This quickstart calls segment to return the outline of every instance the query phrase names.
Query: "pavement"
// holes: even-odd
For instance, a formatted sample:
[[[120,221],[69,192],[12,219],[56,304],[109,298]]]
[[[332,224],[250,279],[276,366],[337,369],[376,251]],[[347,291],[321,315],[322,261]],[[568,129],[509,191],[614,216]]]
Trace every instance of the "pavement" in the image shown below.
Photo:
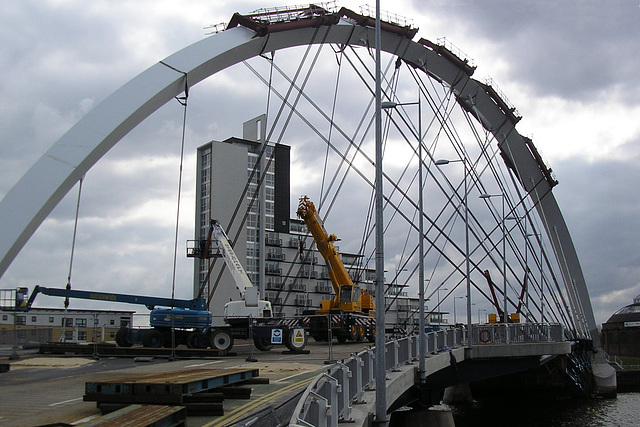
[[[269,352],[258,352],[248,343],[239,341],[234,348],[236,355],[232,357],[214,357],[203,359],[180,359],[172,361],[158,358],[88,357],[41,355],[21,352],[19,360],[13,360],[0,356],[0,363],[10,363],[10,372],[0,373],[0,425],[24,427],[58,423],[79,425],[101,415],[94,402],[84,402],[85,383],[133,375],[174,372],[197,368],[245,368],[258,369],[260,378],[268,378],[268,384],[252,384],[252,394],[250,400],[234,399],[224,399],[224,416],[187,416],[188,426],[266,425],[277,425],[296,402],[297,398],[316,375],[327,369],[329,360],[343,360],[369,346],[365,343],[333,344],[310,342],[307,348],[310,354],[292,354],[277,348]],[[258,359],[254,363],[247,359]]]

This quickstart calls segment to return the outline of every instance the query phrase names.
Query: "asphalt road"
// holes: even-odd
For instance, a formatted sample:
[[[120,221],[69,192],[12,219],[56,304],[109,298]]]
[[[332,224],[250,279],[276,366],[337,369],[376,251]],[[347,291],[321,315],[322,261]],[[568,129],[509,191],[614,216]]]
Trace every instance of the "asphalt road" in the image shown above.
[[[145,361],[137,361],[133,358],[102,358],[98,359],[58,356],[24,355],[18,363],[12,364],[10,371],[0,374],[0,425],[22,427],[58,423],[76,424],[100,415],[94,402],[83,402],[85,382],[99,381],[111,378],[162,372],[175,372],[186,369],[201,368],[221,368],[242,367],[260,370],[260,377],[269,378],[269,384],[252,385],[253,390],[251,400],[224,400],[224,416],[218,417],[208,416],[188,417],[188,426],[220,426],[235,422],[270,405],[281,405],[289,398],[303,390],[313,377],[323,370],[331,360],[342,360],[369,347],[368,343],[332,344],[310,342],[307,347],[309,354],[295,354],[283,353],[283,348],[275,348],[269,352],[261,352],[254,349],[247,342],[238,341],[234,347],[235,356],[203,359],[181,359],[172,361],[157,358]],[[24,365],[31,359],[36,366]],[[258,362],[247,362],[252,355]],[[61,366],[46,366],[57,363]]]

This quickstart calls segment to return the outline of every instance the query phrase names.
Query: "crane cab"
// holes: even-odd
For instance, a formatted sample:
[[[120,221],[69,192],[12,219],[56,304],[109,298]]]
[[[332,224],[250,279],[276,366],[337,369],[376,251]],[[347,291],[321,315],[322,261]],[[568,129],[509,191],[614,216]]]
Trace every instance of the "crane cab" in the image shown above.
[[[224,305],[224,319],[225,323],[230,324],[242,322],[246,322],[248,318],[257,319],[272,318],[273,316],[271,302],[264,300],[259,300],[256,306],[248,306],[244,301],[241,300],[237,301],[231,301]]]

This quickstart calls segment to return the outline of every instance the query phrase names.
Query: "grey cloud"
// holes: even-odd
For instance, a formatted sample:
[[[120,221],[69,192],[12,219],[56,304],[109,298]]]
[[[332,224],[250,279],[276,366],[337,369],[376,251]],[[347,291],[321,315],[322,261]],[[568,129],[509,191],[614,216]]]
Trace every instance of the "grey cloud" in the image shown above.
[[[638,94],[637,77],[637,59],[640,54],[640,8],[635,1],[619,0],[603,2],[593,0],[585,1],[521,1],[491,0],[467,1],[463,0],[450,2],[433,1],[428,7],[442,19],[451,20],[453,26],[464,32],[470,40],[477,39],[485,41],[495,46],[495,57],[508,61],[508,78],[532,87],[538,96],[553,95],[578,100],[592,99],[595,95],[606,96],[613,89],[621,87],[621,91],[627,102],[635,101]],[[473,45],[463,48],[473,57]]]
[[[578,159],[567,160],[559,163],[557,167],[560,183],[554,191],[576,246],[592,300],[612,292],[634,287],[639,283],[640,269],[640,257],[638,253],[638,243],[640,239],[640,232],[636,226],[640,209],[640,193],[637,189],[637,184],[640,180],[640,169],[637,165],[638,156],[634,155],[627,161],[604,160],[591,163]],[[611,314],[622,306],[633,302],[629,300],[622,302],[617,301],[597,307],[602,312]],[[599,324],[607,320],[601,316]]]

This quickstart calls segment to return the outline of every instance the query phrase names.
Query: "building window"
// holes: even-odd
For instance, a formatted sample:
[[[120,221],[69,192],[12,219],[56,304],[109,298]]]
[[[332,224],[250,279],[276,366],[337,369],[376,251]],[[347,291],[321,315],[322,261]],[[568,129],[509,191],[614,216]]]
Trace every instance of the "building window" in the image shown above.
[[[97,316],[94,318],[94,325],[98,325],[99,324],[99,320]]]
[[[31,321],[32,323],[36,323],[37,321],[37,316],[31,316]]]
[[[87,326],[87,319],[81,318],[76,318],[76,326],[83,328],[86,328]]]
[[[26,325],[26,316],[16,316],[16,324],[19,325]]]
[[[130,325],[131,321],[132,320],[128,317],[121,317],[120,320],[120,327],[127,327]]]
[[[73,331],[65,331],[64,338],[65,341],[69,341],[73,340]]]
[[[49,318],[49,323],[54,323],[54,318],[55,317],[51,316]]]
[[[87,339],[87,332],[85,331],[79,331],[78,334],[78,340],[81,341],[86,341]]]
[[[8,315],[4,314],[6,315],[2,315],[2,320],[4,321],[8,320]]]
[[[73,327],[73,318],[63,318],[63,326],[68,327]]]
[[[113,325],[111,326],[115,325],[115,320],[114,319],[110,319],[110,325]]]

